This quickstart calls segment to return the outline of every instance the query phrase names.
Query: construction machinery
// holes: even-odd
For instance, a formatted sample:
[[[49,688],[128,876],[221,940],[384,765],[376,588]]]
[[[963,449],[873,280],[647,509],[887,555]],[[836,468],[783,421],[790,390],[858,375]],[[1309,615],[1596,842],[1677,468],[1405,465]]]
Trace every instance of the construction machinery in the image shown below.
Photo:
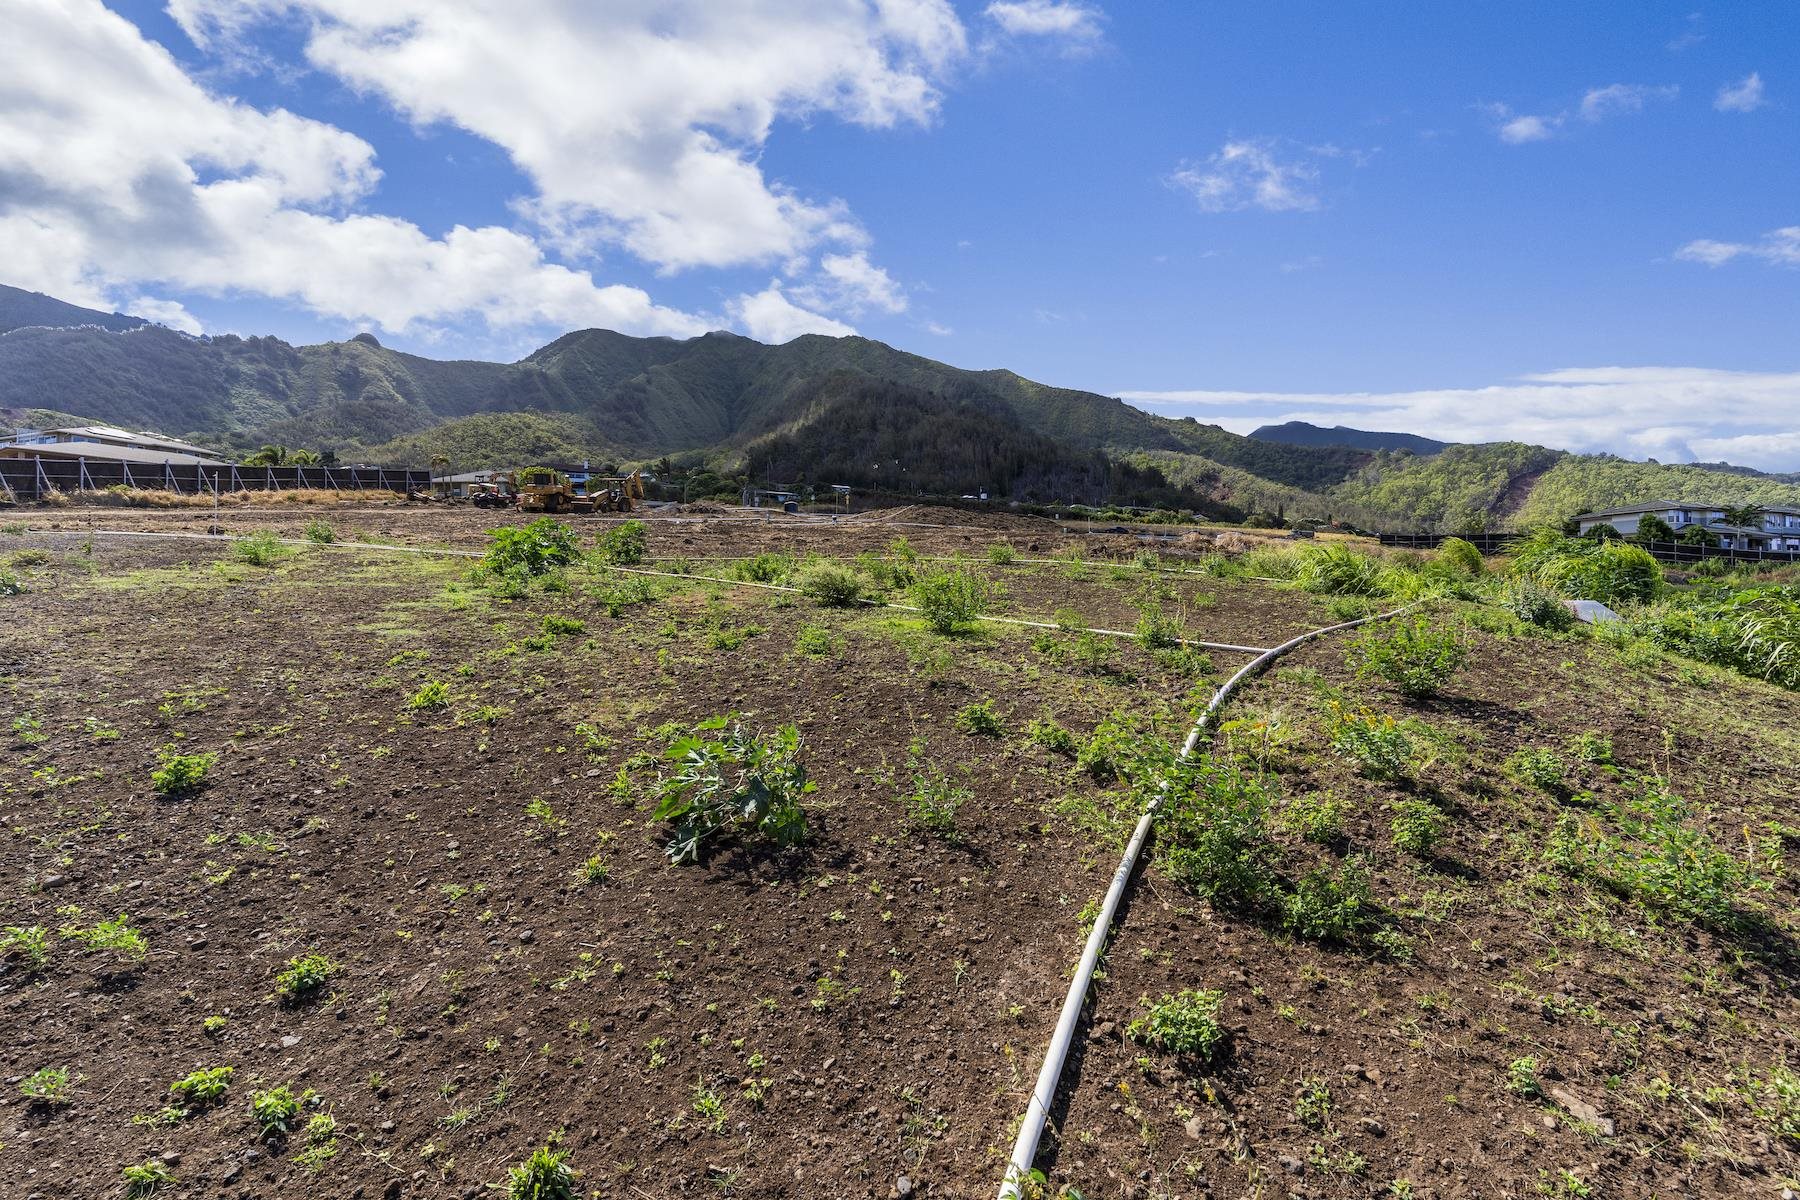
[[[532,467],[521,471],[516,476],[519,508],[525,512],[564,513],[631,512],[645,495],[639,472],[627,476],[590,476],[574,481],[565,473],[549,467]]]

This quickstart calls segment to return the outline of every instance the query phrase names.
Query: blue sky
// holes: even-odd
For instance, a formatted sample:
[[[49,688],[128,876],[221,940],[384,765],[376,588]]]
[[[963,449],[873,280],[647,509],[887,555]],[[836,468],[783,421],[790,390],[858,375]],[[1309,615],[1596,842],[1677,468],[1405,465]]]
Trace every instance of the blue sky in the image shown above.
[[[1245,3],[887,0],[382,0],[19,0],[0,75],[20,81],[0,99],[0,281],[151,315],[183,329],[327,340],[369,328],[388,344],[439,357],[516,357],[571,326],[683,335],[722,326],[774,341],[807,331],[856,332],[963,366],[998,367],[1240,429],[1289,416],[1468,439],[1507,437],[1666,459],[1725,458],[1773,469],[1800,469],[1800,3],[1677,5]]]

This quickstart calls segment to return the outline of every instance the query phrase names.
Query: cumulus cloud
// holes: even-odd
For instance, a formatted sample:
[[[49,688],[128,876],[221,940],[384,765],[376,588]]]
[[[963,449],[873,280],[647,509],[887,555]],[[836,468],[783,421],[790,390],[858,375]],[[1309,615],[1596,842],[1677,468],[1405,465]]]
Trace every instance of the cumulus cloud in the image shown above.
[[[1230,140],[1203,162],[1183,162],[1169,178],[1170,185],[1189,193],[1204,212],[1219,213],[1256,207],[1272,212],[1313,210],[1321,206],[1314,189],[1320,172],[1310,156],[1296,156],[1282,162],[1275,139]]]
[[[1603,367],[1554,370],[1487,387],[1434,389],[1404,392],[1296,393],[1204,390],[1119,392],[1120,397],[1149,410],[1213,422],[1241,432],[1288,420],[1417,433],[1452,441],[1520,440],[1554,447],[1668,461],[1726,461],[1767,470],[1800,470],[1800,433],[1795,433],[1792,414],[1800,411],[1800,372],[1762,373],[1679,367]]]
[[[161,48],[96,0],[21,0],[10,9],[8,33],[0,49],[0,245],[7,247],[7,281],[87,304],[133,303],[139,311],[190,331],[198,326],[181,308],[144,290],[260,294],[296,302],[318,313],[400,332],[475,315],[496,326],[602,324],[639,333],[694,334],[707,328],[702,319],[657,305],[639,288],[597,285],[588,273],[550,262],[533,239],[508,228],[459,226],[437,238],[405,220],[357,211],[380,179],[372,146],[347,131],[282,110],[264,111],[206,92]]]
[[[871,263],[866,254],[859,252],[850,254],[826,254],[821,259],[816,277],[793,290],[803,304],[840,310],[857,317],[871,309],[890,314],[904,312],[908,306],[908,299],[903,289],[885,270]]]
[[[1090,45],[1100,40],[1102,33],[1102,13],[1091,5],[1070,0],[997,0],[985,8],[985,15],[1007,34],[1018,36],[1058,38],[1076,45]]]
[[[1514,113],[1506,104],[1495,103],[1483,107],[1493,124],[1497,136],[1504,142],[1517,145],[1546,140],[1554,137],[1566,119],[1563,114],[1539,115]]]
[[[830,243],[859,249],[868,239],[841,202],[802,195],[766,176],[757,158],[778,119],[828,114],[871,129],[932,121],[939,104],[938,76],[966,50],[966,33],[948,0],[738,0],[632,0],[597,5],[586,0],[460,0],[171,0],[170,12],[203,45],[240,38],[254,20],[289,15],[302,20],[311,65],[388,102],[418,125],[451,124],[502,147],[537,189],[522,210],[574,249],[614,243],[664,270],[777,263]]]
[[[1722,86],[1714,99],[1714,109],[1723,112],[1749,113],[1767,104],[1763,82],[1758,72],[1752,72],[1741,80]]]
[[[1676,258],[1716,267],[1741,256],[1758,259],[1779,266],[1800,267],[1800,226],[1789,226],[1770,231],[1759,242],[1749,243],[1726,242],[1709,239],[1696,239],[1676,249]]]
[[[759,341],[779,345],[806,334],[820,334],[828,336],[848,336],[857,333],[854,328],[796,304],[782,290],[781,280],[776,279],[761,292],[741,295],[729,303],[728,307],[735,322],[751,337]]]

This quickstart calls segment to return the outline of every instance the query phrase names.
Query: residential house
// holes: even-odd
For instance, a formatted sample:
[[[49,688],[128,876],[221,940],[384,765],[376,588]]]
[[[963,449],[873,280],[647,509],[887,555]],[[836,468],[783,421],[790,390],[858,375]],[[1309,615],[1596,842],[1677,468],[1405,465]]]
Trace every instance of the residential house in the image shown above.
[[[79,458],[149,464],[221,466],[225,462],[202,447],[150,432],[132,432],[108,426],[71,426],[37,430],[17,429],[11,439],[0,443],[0,458],[25,459],[36,457],[70,460]]]
[[[1712,544],[1728,549],[1800,552],[1800,509],[1774,506],[1759,509],[1759,521],[1756,525],[1740,526],[1727,523],[1723,507],[1692,502],[1658,501],[1585,513],[1575,518],[1580,533],[1585,534],[1598,525],[1608,524],[1625,536],[1635,535],[1644,516],[1654,515],[1672,527],[1679,535],[1692,526],[1702,526],[1712,538]]]

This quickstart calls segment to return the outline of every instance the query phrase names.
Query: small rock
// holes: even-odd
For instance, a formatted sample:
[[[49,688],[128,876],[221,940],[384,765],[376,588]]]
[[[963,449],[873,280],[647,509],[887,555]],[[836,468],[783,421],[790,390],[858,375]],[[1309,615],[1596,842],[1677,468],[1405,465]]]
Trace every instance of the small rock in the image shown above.
[[[517,936],[517,940],[522,944],[532,944],[535,940],[535,934],[533,930],[529,928],[525,928],[520,931]]]
[[[181,1160],[181,1154],[177,1151],[170,1150],[163,1152],[160,1156],[162,1162],[171,1166],[178,1164]]]
[[[47,889],[60,887],[68,882],[66,876],[59,874],[54,874],[44,877],[41,882],[42,886]]]
[[[1202,1117],[1196,1116],[1187,1120],[1184,1124],[1184,1133],[1191,1140],[1200,1141],[1205,1131],[1206,1123]]]
[[[1363,1117],[1358,1120],[1357,1124],[1364,1132],[1375,1137],[1385,1137],[1385,1127],[1378,1119],[1371,1117]]]
[[[301,1042],[301,1038],[297,1035],[290,1034],[282,1036],[279,1043],[283,1049],[291,1049],[297,1046]]]
[[[907,1175],[900,1175],[895,1180],[893,1189],[895,1197],[907,1197],[913,1190],[913,1183]]]
[[[390,1134],[394,1132],[396,1128],[395,1123],[390,1120],[382,1122],[379,1128],[382,1133]]]
[[[1603,1136],[1614,1136],[1614,1122],[1603,1116],[1598,1108],[1582,1099],[1567,1089],[1560,1087],[1552,1087],[1548,1090],[1552,1099],[1577,1119],[1597,1128]]]
[[[1289,1155],[1282,1155],[1277,1158],[1280,1166],[1289,1173],[1298,1175],[1302,1173],[1305,1165],[1296,1157]]]

